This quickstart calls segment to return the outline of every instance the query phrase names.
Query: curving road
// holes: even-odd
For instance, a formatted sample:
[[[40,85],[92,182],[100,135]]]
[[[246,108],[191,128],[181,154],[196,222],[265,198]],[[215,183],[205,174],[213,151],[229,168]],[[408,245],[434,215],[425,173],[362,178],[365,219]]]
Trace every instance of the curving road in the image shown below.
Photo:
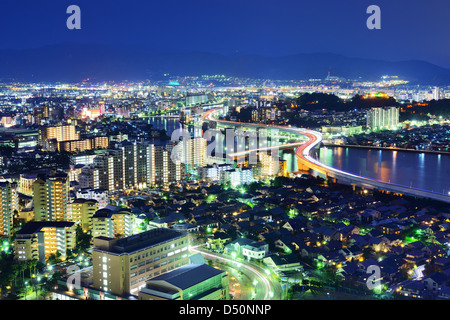
[[[329,177],[334,178],[344,183],[356,185],[370,189],[377,189],[410,196],[422,198],[426,198],[450,203],[450,195],[438,193],[388,182],[365,177],[357,175],[331,167],[318,161],[311,155],[311,151],[322,142],[322,135],[316,131],[291,127],[261,124],[244,123],[240,122],[221,120],[214,119],[214,113],[219,112],[221,109],[212,109],[204,113],[203,118],[206,121],[214,121],[220,123],[271,128],[280,129],[287,131],[291,131],[305,137],[310,139],[297,148],[296,153],[297,158],[307,167],[325,175]],[[295,144],[290,145],[295,147]]]
[[[223,263],[228,265],[232,268],[238,269],[248,277],[252,283],[255,293],[253,297],[254,300],[280,300],[282,296],[282,289],[278,282],[265,272],[263,268],[249,263],[234,260],[224,255],[211,252],[197,246],[195,247],[190,247],[190,251],[202,254],[203,256],[213,260],[219,260]]]

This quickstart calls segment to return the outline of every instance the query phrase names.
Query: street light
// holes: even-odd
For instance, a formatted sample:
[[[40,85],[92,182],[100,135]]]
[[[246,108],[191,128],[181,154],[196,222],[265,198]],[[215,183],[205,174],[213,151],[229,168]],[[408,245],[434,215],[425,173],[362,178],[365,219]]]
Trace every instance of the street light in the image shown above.
[[[28,282],[28,281],[25,281],[25,294],[24,297],[26,301],[27,292]]]

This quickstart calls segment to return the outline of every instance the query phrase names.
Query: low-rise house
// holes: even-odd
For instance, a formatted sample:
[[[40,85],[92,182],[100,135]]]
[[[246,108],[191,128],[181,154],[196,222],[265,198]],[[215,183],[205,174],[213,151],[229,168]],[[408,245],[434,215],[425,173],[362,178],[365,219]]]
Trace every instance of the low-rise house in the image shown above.
[[[415,280],[408,280],[403,283],[400,287],[399,294],[409,298],[419,298],[417,299],[423,298],[424,293],[425,289],[425,286],[423,282]]]
[[[446,285],[442,285],[438,293],[438,299],[449,300],[450,300],[450,286]]]
[[[249,260],[257,260],[259,261],[263,259],[267,256],[269,252],[269,248],[268,244],[263,241],[258,241],[260,242],[253,242],[253,243],[242,246],[242,255]]]
[[[272,255],[263,259],[263,263],[274,270],[275,271],[287,271],[294,270],[300,267],[301,266],[300,261],[297,255],[295,254],[289,254],[287,255]]]
[[[346,259],[338,252],[326,252],[328,253],[323,253],[318,255],[317,258],[314,259],[315,261],[323,263],[324,266],[335,266],[340,267],[342,264],[346,262]]]
[[[368,241],[369,244],[371,249],[376,252],[387,252],[389,248],[388,246],[388,242],[384,239],[375,237],[371,237]]]
[[[215,232],[212,237],[208,238],[206,244],[209,249],[213,250],[217,250],[221,251],[224,250],[226,244],[230,242],[231,238],[227,233],[223,232]]]
[[[417,249],[413,249],[405,253],[405,255],[404,260],[408,263],[415,265],[420,265],[425,263],[425,252],[421,250]]]
[[[256,241],[246,238],[239,238],[229,243],[224,247],[224,251],[229,254],[233,254],[233,251],[237,255],[241,255],[249,259],[256,259],[260,260],[267,256],[269,252],[269,245],[264,241]]]
[[[441,272],[433,272],[433,273],[425,277],[424,277],[422,281],[425,286],[426,290],[433,293],[433,294],[437,294],[440,289],[443,285],[447,284],[449,280],[448,276],[445,273]]]
[[[349,247],[343,248],[339,250],[339,253],[346,258],[347,261],[359,261],[360,259],[363,255],[363,251],[357,246],[351,246]]]

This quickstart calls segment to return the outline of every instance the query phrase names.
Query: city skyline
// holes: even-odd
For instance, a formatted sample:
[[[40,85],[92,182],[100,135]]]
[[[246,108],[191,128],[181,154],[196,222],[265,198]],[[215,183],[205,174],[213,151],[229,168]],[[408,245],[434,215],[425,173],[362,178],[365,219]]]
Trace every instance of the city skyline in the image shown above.
[[[272,308],[273,300],[289,300],[296,309],[300,300],[450,300],[450,43],[445,41],[446,31],[450,30],[449,3],[440,1],[396,0],[296,1],[238,0],[108,1],[1,1],[0,6],[0,268],[0,300],[116,300],[115,306],[129,300],[171,300],[174,305],[161,305],[166,315],[244,315],[279,316],[286,307]],[[203,308],[201,300],[221,302]]]

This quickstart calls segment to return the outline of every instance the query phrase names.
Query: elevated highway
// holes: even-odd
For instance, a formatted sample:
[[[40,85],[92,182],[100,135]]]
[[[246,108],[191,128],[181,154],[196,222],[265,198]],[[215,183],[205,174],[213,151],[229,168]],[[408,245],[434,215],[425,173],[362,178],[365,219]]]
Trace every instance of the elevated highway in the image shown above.
[[[221,123],[232,125],[261,127],[289,131],[308,138],[306,142],[299,144],[298,142],[291,145],[297,146],[296,155],[300,165],[317,173],[325,176],[341,183],[352,185],[368,189],[386,191],[397,194],[429,199],[450,203],[450,195],[439,193],[429,191],[374,179],[361,176],[348,172],[334,168],[320,162],[312,156],[313,149],[321,144],[322,140],[322,135],[316,131],[292,127],[260,124],[256,124],[219,120],[214,117],[214,114],[221,110],[214,109],[206,112],[203,116],[204,121],[214,121]]]

